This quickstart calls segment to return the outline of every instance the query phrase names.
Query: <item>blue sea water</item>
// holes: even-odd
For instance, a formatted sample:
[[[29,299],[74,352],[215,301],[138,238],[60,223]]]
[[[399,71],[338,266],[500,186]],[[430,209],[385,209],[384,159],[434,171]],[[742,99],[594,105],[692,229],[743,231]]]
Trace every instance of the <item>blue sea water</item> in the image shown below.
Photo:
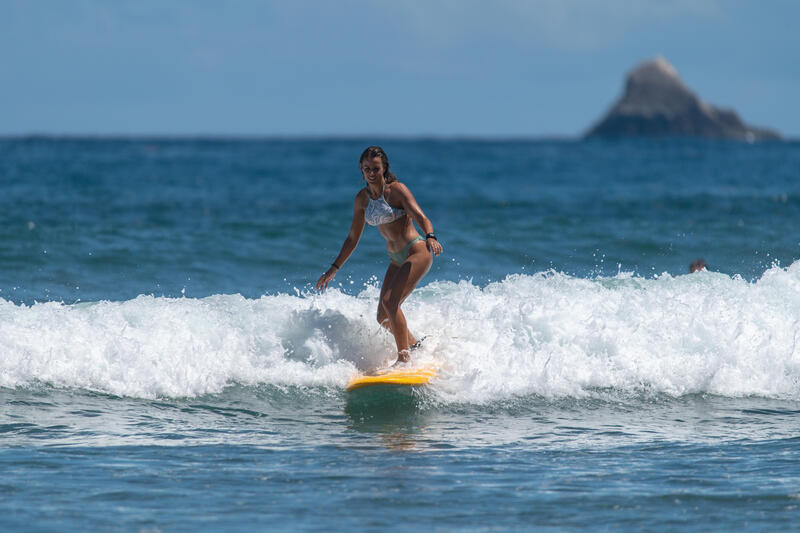
[[[5,138],[0,143],[0,529],[19,531],[197,531],[308,530],[600,530],[785,531],[800,527],[800,143],[753,144],[689,140],[567,141],[403,139],[177,139]],[[370,227],[328,291],[316,294],[312,285],[335,257],[349,227],[353,197],[361,186],[357,157],[366,144],[382,143],[398,176],[410,187],[446,249],[404,307],[412,332],[427,337],[416,358],[442,367],[433,385],[412,395],[357,403],[343,389],[352,375],[393,361],[394,342],[374,321],[380,281],[388,261],[381,237]],[[703,257],[710,270],[688,275],[690,261]]]

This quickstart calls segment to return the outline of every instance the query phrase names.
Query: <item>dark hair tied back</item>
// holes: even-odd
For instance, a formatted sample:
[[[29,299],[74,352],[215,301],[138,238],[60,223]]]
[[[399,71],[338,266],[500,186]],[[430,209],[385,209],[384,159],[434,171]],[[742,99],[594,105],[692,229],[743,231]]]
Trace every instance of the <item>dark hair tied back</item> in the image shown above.
[[[376,157],[380,157],[383,166],[384,172],[383,176],[386,183],[390,183],[398,179],[390,170],[390,166],[388,158],[384,150],[379,146],[368,146],[362,153],[359,160],[359,167],[366,159],[372,159]]]

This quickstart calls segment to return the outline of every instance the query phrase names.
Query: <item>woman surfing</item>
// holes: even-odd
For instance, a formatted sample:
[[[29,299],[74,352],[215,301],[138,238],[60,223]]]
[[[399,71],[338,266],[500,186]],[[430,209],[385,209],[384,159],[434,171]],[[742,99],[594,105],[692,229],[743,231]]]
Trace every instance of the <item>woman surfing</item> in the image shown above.
[[[316,282],[316,290],[324,290],[355,249],[364,229],[365,223],[376,226],[386,241],[386,246],[390,261],[381,287],[377,315],[377,322],[394,334],[398,355],[397,363],[410,361],[409,349],[418,344],[417,339],[409,332],[405,317],[400,306],[431,267],[434,255],[442,254],[443,249],[433,232],[433,226],[419,206],[407,186],[400,182],[390,170],[388,157],[380,146],[369,146],[360,156],[360,170],[367,185],[357,193],[354,201],[353,218],[349,232],[338,255],[330,267]],[[420,236],[415,227],[415,221],[425,233],[425,237]]]

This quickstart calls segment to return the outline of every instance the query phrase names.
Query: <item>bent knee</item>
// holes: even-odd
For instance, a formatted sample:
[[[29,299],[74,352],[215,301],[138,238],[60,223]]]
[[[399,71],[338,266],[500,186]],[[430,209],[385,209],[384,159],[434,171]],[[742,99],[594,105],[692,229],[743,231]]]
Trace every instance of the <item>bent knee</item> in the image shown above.
[[[379,317],[382,311],[387,317],[395,314],[399,308],[399,301],[392,297],[388,295],[381,299],[381,311],[379,311]]]

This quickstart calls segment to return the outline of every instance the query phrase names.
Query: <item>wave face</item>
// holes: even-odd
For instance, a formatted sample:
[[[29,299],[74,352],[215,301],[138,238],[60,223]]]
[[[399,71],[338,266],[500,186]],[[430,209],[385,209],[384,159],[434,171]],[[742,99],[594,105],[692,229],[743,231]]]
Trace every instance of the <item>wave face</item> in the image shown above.
[[[552,397],[633,394],[677,396],[704,393],[727,396],[754,396],[800,399],[800,261],[786,268],[771,267],[755,282],[710,272],[674,277],[665,274],[648,279],[625,273],[586,280],[555,272],[513,276],[482,287],[469,282],[434,282],[417,290],[403,306],[413,333],[428,336],[416,358],[437,361],[443,369],[432,389],[437,398],[446,403],[482,403],[525,395]],[[231,384],[341,388],[357,370],[373,370],[393,361],[394,341],[374,320],[379,288],[371,284],[355,296],[333,289],[323,294],[278,294],[250,300],[239,295],[216,295],[201,299],[142,296],[126,301],[67,304],[52,302],[20,305],[0,299],[0,386],[13,388],[45,385],[81,389],[131,397],[185,397],[218,393]]]

